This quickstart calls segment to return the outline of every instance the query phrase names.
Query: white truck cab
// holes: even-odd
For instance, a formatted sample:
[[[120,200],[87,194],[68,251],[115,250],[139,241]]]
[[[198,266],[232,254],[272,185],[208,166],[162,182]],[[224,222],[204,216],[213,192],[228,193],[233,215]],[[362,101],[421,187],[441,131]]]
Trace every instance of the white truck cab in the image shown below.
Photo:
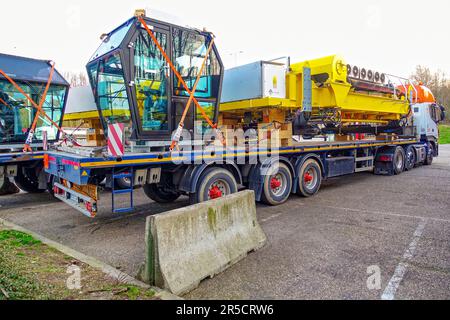
[[[428,158],[435,157],[439,155],[439,123],[445,119],[445,108],[439,105],[435,97],[430,89],[423,85],[423,82],[415,85],[411,85],[409,88],[409,95],[412,102],[411,106],[413,114],[413,125],[415,128],[415,132],[417,140],[424,144]]]
[[[417,103],[412,106],[414,114],[414,124],[417,130],[417,138],[422,141],[425,137],[430,140],[438,141],[439,137],[439,129],[438,124],[445,119],[445,112],[442,107],[434,103]]]

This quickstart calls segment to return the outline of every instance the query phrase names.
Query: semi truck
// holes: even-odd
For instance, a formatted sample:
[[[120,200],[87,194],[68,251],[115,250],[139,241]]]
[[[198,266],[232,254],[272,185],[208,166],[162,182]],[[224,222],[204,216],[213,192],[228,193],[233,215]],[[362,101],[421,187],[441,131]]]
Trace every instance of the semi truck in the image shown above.
[[[61,123],[64,112],[69,85],[63,77],[55,70],[53,74],[51,61],[34,59],[4,54],[0,54],[0,99],[0,195],[18,191],[11,180],[22,190],[31,193],[38,193],[45,192],[48,188],[46,175],[43,168],[44,142],[50,143],[58,141],[60,137],[59,127]],[[37,104],[43,99],[42,110],[37,117]],[[51,73],[52,75],[47,93],[45,89]],[[37,122],[33,125],[35,118]]]
[[[87,64],[88,75],[107,143],[106,148],[55,147],[45,153],[44,162],[45,170],[51,179],[55,197],[89,217],[95,217],[99,209],[99,185],[105,178],[110,181],[126,178],[130,180],[130,188],[116,188],[112,181],[112,212],[118,213],[132,212],[135,187],[142,187],[149,198],[160,203],[173,202],[181,196],[188,196],[192,204],[222,197],[246,188],[254,191],[256,200],[271,205],[281,205],[293,194],[308,198],[317,194],[324,180],[360,172],[372,172],[376,174],[396,175],[420,165],[430,165],[439,152],[438,137],[438,123],[444,119],[444,110],[425,87],[397,77],[347,64],[342,57],[332,56],[291,64],[290,59],[259,62],[225,71],[212,33],[152,19],[139,10],[136,15],[103,37],[102,43]]]

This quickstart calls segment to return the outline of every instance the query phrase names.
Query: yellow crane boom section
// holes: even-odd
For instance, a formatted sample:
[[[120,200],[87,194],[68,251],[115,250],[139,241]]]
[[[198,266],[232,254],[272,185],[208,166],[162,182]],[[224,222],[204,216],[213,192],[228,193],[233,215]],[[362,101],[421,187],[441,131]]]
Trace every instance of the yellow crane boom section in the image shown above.
[[[348,68],[343,58],[336,55],[294,64],[286,74],[286,98],[273,98],[267,97],[259,99],[254,99],[222,103],[220,107],[220,112],[236,112],[243,110],[265,108],[302,109],[303,96],[303,69],[308,66],[311,70],[312,84],[312,101],[313,113],[317,113],[321,109],[337,109],[340,113],[343,122],[367,122],[378,123],[398,120],[409,113],[410,109],[409,103],[405,97],[398,97],[393,86],[390,94],[388,89],[383,92],[375,92],[359,90],[353,86],[348,77]]]

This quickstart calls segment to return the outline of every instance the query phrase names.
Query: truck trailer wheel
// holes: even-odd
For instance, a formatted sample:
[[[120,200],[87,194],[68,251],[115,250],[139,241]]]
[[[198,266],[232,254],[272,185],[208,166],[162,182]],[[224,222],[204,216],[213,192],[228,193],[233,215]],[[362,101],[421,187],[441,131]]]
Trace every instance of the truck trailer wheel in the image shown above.
[[[53,175],[51,175],[48,177],[47,184],[47,191],[50,195],[54,196],[54,185],[56,181],[57,178]]]
[[[176,201],[180,196],[180,194],[172,191],[166,190],[163,188],[155,184],[146,184],[148,185],[144,185],[143,190],[144,188],[144,193],[152,200],[158,203],[170,203]]]
[[[284,163],[279,163],[277,172],[272,175],[266,175],[265,178],[263,187],[262,200],[266,204],[274,206],[282,204],[287,201],[292,191],[293,182],[292,175],[288,167]]]
[[[200,177],[196,189],[196,193],[190,195],[190,200],[191,204],[199,203],[215,199],[232,194],[238,192],[238,186],[235,178],[232,173],[225,169],[216,167],[214,167],[205,170]]]
[[[45,189],[39,189],[39,183],[35,168],[26,168],[22,167],[18,169],[17,175],[14,179],[17,186],[22,190],[29,193],[42,193],[46,191]]]
[[[398,175],[405,171],[406,155],[404,149],[401,147],[397,147],[394,154],[393,161],[394,171],[395,175]]]
[[[313,196],[318,193],[321,185],[322,179],[322,173],[321,168],[317,161],[313,159],[309,159],[303,164],[299,170],[298,174],[299,184],[298,195],[305,197],[309,197]]]
[[[131,179],[127,177],[123,178],[121,178],[115,179],[115,183],[117,188],[122,189],[130,189],[131,187]]]
[[[409,146],[406,148],[405,155],[406,156],[405,163],[405,170],[408,171],[412,170],[414,168],[417,161],[417,157],[415,149],[413,146]]]
[[[7,195],[15,194],[20,192],[19,188],[7,178],[3,176],[3,178],[0,178],[0,196]]]
[[[424,165],[428,165],[426,166],[432,165],[434,158],[434,148],[432,143],[428,143],[428,152],[425,160]]]
[[[54,196],[55,194],[54,187],[55,183],[63,184],[61,178],[54,175],[50,175],[47,180],[47,191],[50,195]]]

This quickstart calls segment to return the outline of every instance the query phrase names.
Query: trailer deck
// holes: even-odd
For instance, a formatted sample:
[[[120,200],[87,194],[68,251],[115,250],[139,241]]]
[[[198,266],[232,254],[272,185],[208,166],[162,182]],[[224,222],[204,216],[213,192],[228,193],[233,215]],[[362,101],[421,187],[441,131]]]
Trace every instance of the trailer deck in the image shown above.
[[[44,151],[38,151],[34,152],[22,152],[4,153],[0,153],[0,164],[11,165],[16,164],[14,163],[25,161],[42,160],[44,157]]]
[[[316,193],[323,179],[364,171],[374,171],[378,150],[382,149],[391,150],[387,162],[393,163],[395,150],[399,148],[405,152],[411,146],[424,149],[424,145],[415,139],[404,138],[393,141],[367,140],[344,142],[300,142],[291,147],[272,149],[258,147],[243,149],[206,148],[199,150],[191,150],[178,153],[170,152],[129,153],[119,158],[101,155],[94,157],[60,151],[47,151],[44,156],[45,171],[52,177],[58,179],[53,182],[55,197],[90,217],[95,217],[97,210],[98,184],[106,177],[113,194],[113,212],[120,213],[133,211],[133,187],[138,185],[146,187],[155,186],[157,190],[152,192],[167,192],[162,195],[169,197],[184,194],[194,197],[193,203],[229,193],[237,192],[239,184],[255,191],[257,201],[264,200],[267,176],[273,177],[269,185],[273,190],[282,190],[282,194],[275,197],[271,204],[276,205],[284,202],[290,193],[303,193],[308,196]],[[221,189],[212,183],[208,195],[199,196],[204,176],[208,170],[220,171],[231,176],[231,184]],[[130,194],[130,207],[116,208],[114,195]],[[116,189],[115,180],[129,178],[130,187],[123,190]],[[270,171],[276,162],[284,165],[286,176],[280,176],[275,172]],[[305,175],[312,190],[301,191],[302,179]],[[310,166],[305,169],[308,160],[318,164],[315,168]],[[161,191],[168,187],[169,192]],[[269,172],[263,173],[269,167]]]
[[[252,156],[266,155],[269,153],[273,155],[279,154],[280,156],[293,155],[312,152],[353,149],[358,148],[379,147],[393,145],[401,145],[419,143],[416,139],[400,139],[395,141],[365,140],[346,142],[309,142],[295,143],[294,146],[271,150],[266,148],[242,149],[233,150],[229,149],[218,150],[221,148],[210,149],[208,155],[206,150],[183,152],[174,157],[174,152],[129,153],[120,158],[108,157],[90,157],[66,152],[56,151],[48,151],[47,153],[50,165],[47,170],[49,174],[54,174],[52,165],[60,165],[59,173],[68,172],[73,172],[78,173],[83,177],[83,169],[88,170],[102,168],[116,168],[134,166],[157,166],[169,164],[184,163],[197,163],[203,161],[211,163],[229,158],[236,160]],[[76,183],[77,175],[60,176]]]

